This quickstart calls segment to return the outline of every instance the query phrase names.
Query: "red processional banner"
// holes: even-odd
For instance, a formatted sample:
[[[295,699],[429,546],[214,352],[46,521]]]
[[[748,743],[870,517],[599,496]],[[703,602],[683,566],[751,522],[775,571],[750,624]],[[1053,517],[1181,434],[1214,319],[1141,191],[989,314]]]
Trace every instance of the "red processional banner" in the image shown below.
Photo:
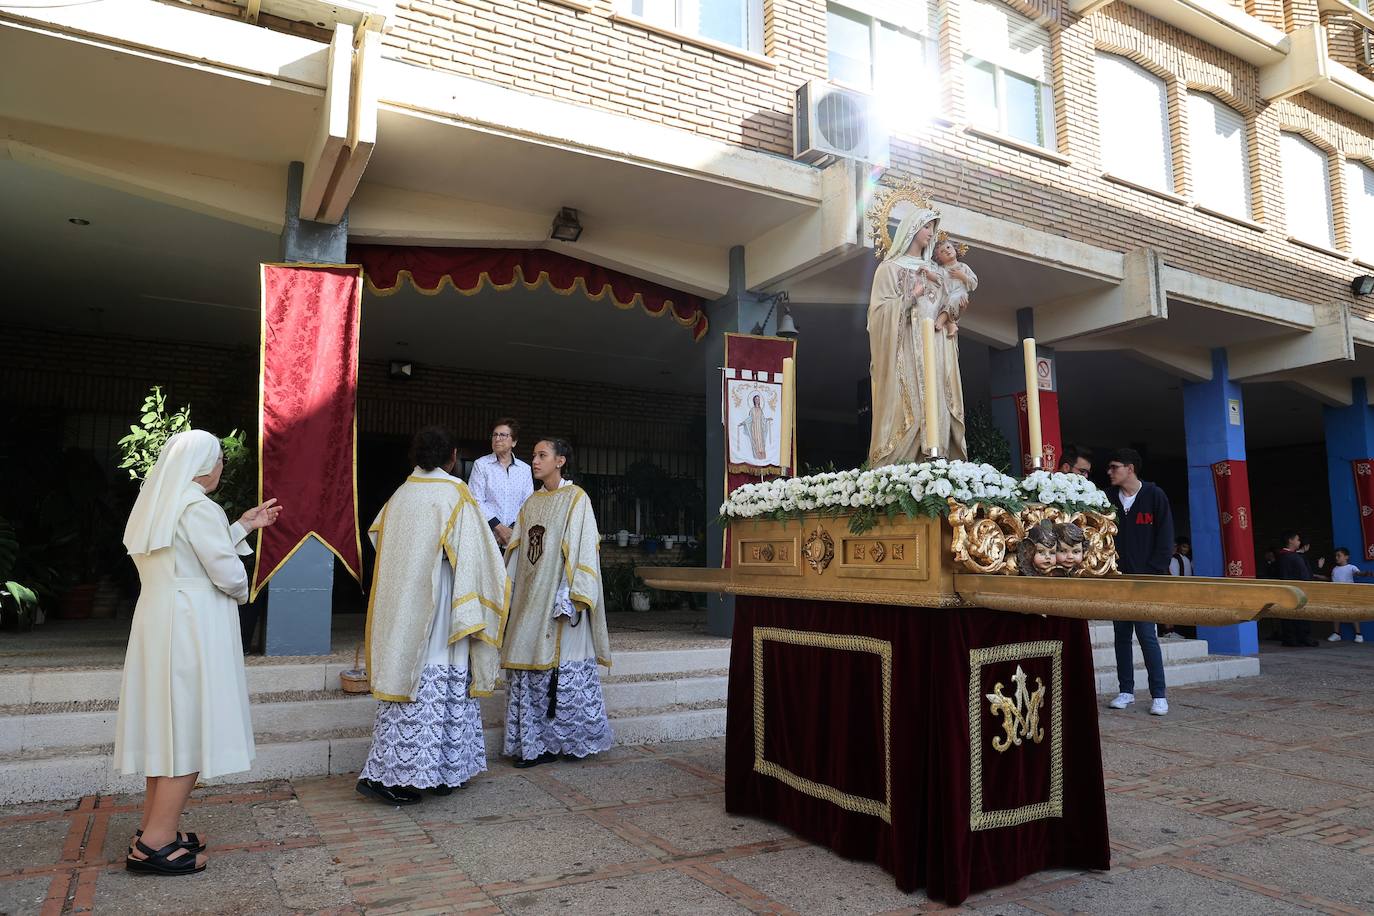
[[[1256,575],[1250,495],[1246,460],[1226,460],[1211,465],[1220,521],[1221,544],[1223,555],[1223,575],[1227,577],[1252,578]]]
[[[1374,560],[1374,458],[1356,459],[1352,464],[1362,537],[1362,555],[1365,560]]]
[[[740,486],[787,475],[795,475],[795,426],[785,442],[780,441],[782,425],[777,423],[778,434],[760,436],[760,430],[772,431],[778,420],[765,391],[775,385],[781,388],[785,359],[796,357],[796,341],[792,339],[728,333],[725,337],[725,352],[721,394],[721,420],[725,427],[726,497]],[[766,409],[772,421],[762,428],[753,419],[751,413]],[[727,526],[725,535],[724,566],[730,566],[730,530]],[[756,453],[761,464],[766,461],[766,466],[753,466],[751,460]],[[762,392],[756,407],[752,387]],[[740,399],[739,409],[733,409],[732,397]]]
[[[355,578],[359,578],[361,549],[357,514],[356,411],[360,309],[363,280],[362,268],[354,265],[263,264],[261,268],[262,310],[259,445],[259,500],[276,497],[285,508],[276,524],[261,530],[252,591],[254,597],[308,538],[314,536],[338,558]]]
[[[1057,472],[1062,454],[1061,437],[1057,392],[1041,389],[1039,393],[1043,457],[1045,470]],[[1019,445],[1023,473],[1029,474],[1033,467],[1030,443],[1027,398],[1024,392],[1016,395]]]

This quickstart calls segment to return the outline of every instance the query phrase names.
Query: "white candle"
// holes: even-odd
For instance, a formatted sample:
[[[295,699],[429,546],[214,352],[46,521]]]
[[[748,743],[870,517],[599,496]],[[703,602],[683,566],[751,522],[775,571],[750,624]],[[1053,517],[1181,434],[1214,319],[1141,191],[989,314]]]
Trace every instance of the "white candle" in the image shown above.
[[[923,399],[924,417],[924,444],[927,455],[934,455],[937,448],[941,446],[939,439],[938,409],[939,391],[937,383],[935,345],[935,333],[934,320],[926,317],[922,322],[921,329],[924,395]]]
[[[780,462],[793,476],[797,473],[794,448],[795,438],[795,360],[791,356],[783,359],[783,396],[782,437],[780,453]]]
[[[1026,338],[1023,342],[1027,406],[1027,416],[1030,452],[1033,462],[1032,469],[1038,468],[1043,462],[1043,448],[1040,411],[1038,396],[1039,387],[1038,382],[1036,342],[1034,338]]]

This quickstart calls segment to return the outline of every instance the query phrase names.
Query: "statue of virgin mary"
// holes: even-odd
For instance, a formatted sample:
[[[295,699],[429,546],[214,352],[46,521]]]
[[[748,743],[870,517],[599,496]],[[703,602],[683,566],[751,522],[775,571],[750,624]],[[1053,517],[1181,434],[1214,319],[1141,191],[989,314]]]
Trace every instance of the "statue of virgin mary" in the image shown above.
[[[940,218],[937,211],[921,207],[903,218],[874,276],[868,312],[868,329],[871,353],[872,431],[869,449],[869,466],[874,467],[916,461],[926,453],[923,438],[923,403],[928,394],[924,389],[922,350],[920,344],[920,319],[937,317],[945,296],[942,274],[932,260]],[[933,439],[943,458],[966,459],[962,389],[956,349],[936,346],[938,391],[928,393],[940,401],[939,426]]]

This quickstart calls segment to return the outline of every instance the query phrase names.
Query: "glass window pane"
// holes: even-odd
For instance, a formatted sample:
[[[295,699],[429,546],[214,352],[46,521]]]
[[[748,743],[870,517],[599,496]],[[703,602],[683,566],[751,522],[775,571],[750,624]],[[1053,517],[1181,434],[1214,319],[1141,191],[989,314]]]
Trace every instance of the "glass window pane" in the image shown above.
[[[1349,204],[1347,211],[1351,216],[1352,240],[1352,249],[1356,256],[1366,261],[1374,261],[1374,168],[1349,159],[1346,163],[1346,181]]]
[[[749,44],[748,35],[748,5],[755,0],[682,0],[684,22],[682,28],[701,36],[737,47],[747,48]]]
[[[1171,135],[1168,122],[1167,92],[1163,80],[1121,57],[1099,53],[1096,58],[1098,119],[1102,160],[1105,170],[1117,176],[1150,187],[1172,192]]]
[[[1335,240],[1327,156],[1325,152],[1296,134],[1281,133],[1280,144],[1287,226],[1290,235],[1314,243],[1334,248]]]
[[[831,79],[859,88],[868,89],[872,87],[872,63],[870,22],[868,18],[844,9],[831,6],[827,15],[828,74]]]
[[[1050,39],[1048,31],[1029,19],[998,3],[987,0],[963,0],[960,10],[962,18],[961,27],[966,53],[1042,83],[1050,82]]]
[[[881,24],[878,33],[878,51],[875,63],[875,75],[874,88],[879,91],[898,92],[905,94],[921,94],[932,90],[924,81],[924,43],[918,35]]]
[[[1003,85],[1005,93],[1006,133],[1014,138],[1037,145],[1043,145],[1043,138],[1041,134],[1042,114],[1040,106],[1041,96],[1039,84],[1010,72],[1003,72]]]
[[[679,25],[676,20],[676,0],[631,0],[630,9],[632,14],[665,26],[675,28]]]
[[[971,123],[988,130],[1001,131],[1001,127],[997,104],[995,71],[991,65],[980,61],[968,60],[965,65],[965,98],[967,114]]]

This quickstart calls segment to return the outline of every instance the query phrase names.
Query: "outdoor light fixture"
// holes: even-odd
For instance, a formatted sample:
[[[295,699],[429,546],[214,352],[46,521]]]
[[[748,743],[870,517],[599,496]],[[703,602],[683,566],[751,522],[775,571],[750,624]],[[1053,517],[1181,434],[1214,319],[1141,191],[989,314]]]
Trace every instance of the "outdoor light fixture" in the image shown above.
[[[80,227],[90,226],[90,220],[82,218],[70,218],[67,220],[70,224]]]
[[[556,240],[568,242],[577,242],[583,230],[578,217],[578,212],[575,208],[562,207],[555,217],[552,224],[550,237]]]
[[[1351,287],[1353,295],[1358,296],[1362,296],[1369,295],[1374,292],[1374,275],[1361,275],[1352,280]]]
[[[395,380],[408,380],[413,378],[413,363],[393,360],[389,364],[389,378]]]

